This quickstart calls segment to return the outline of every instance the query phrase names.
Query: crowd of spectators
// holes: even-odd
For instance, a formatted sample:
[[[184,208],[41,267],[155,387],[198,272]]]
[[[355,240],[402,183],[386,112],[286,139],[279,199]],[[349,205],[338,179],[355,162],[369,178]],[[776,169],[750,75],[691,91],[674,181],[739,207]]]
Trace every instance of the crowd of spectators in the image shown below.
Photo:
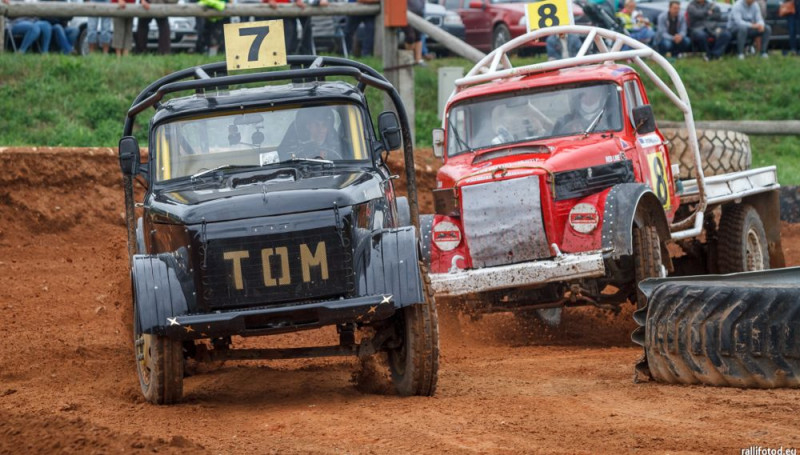
[[[661,54],[671,58],[680,58],[686,53],[692,51],[700,53],[706,61],[716,60],[723,56],[735,38],[737,58],[744,59],[748,45],[763,58],[768,58],[768,47],[772,31],[770,25],[765,22],[761,6],[757,0],[735,0],[725,23],[719,9],[713,0],[690,0],[684,12],[678,0],[670,0],[668,9],[659,15],[655,26],[637,9],[635,0],[627,0],[619,11],[615,13],[621,27],[633,38],[655,49]],[[546,44],[548,58],[552,60],[574,56],[580,48],[580,41],[576,38],[553,35],[548,38]],[[789,27],[789,47],[784,53],[798,56],[797,35],[800,30],[800,9],[795,8],[795,13],[786,17]],[[615,11],[613,0],[591,0],[609,11]],[[790,2],[800,3],[800,0],[784,0]]]

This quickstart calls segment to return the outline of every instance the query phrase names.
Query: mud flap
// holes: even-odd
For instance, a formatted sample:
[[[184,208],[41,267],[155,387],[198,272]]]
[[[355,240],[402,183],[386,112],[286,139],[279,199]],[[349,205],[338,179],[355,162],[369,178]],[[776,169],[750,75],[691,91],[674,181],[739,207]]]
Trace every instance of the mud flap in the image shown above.
[[[368,246],[358,253],[355,268],[358,279],[358,295],[393,295],[392,300],[397,308],[424,302],[422,279],[420,272],[416,233],[414,226],[382,230],[373,234]]]
[[[140,326],[142,333],[161,335],[166,335],[165,327],[170,324],[169,319],[189,313],[189,307],[193,305],[194,299],[191,293],[192,284],[179,279],[180,269],[177,265],[177,261],[174,254],[144,255],[133,255],[132,264],[132,282],[134,303],[137,307]]]

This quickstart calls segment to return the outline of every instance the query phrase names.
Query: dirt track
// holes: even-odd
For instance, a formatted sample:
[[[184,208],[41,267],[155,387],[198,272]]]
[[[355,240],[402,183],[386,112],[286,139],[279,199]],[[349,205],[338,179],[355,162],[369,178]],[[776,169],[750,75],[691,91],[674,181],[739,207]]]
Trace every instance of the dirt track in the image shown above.
[[[633,364],[640,352],[628,339],[634,326],[628,309],[617,317],[589,308],[568,311],[563,329],[549,333],[523,326],[509,315],[495,315],[474,323],[442,315],[440,387],[435,398],[410,398],[360,393],[350,381],[354,360],[326,360],[234,363],[204,367],[202,373],[186,379],[184,403],[170,407],[152,407],[141,400],[134,369],[130,325],[130,295],[118,169],[115,156],[107,149],[88,151],[29,152],[0,148],[0,339],[0,453],[30,453],[207,452],[211,453],[384,452],[526,452],[611,453],[626,451],[685,453],[698,452],[740,453],[739,449],[752,446],[800,448],[800,390],[742,390],[632,383]],[[285,335],[274,339],[248,340],[248,345],[334,343],[334,330]],[[789,263],[800,265],[800,225],[784,225],[784,243]],[[422,186],[432,182],[428,173]]]

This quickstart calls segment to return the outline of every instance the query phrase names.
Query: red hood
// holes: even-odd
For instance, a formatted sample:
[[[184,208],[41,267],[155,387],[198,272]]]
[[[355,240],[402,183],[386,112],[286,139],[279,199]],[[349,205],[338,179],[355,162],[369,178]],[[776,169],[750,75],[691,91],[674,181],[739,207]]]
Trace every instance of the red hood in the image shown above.
[[[572,136],[525,144],[516,144],[512,147],[498,147],[460,155],[449,159],[440,169],[437,176],[437,187],[442,188],[450,188],[456,185],[460,186],[484,182],[497,178],[559,172],[606,164],[606,157],[615,155],[621,148],[618,137],[611,137],[606,133],[595,133],[585,139],[581,136]]]

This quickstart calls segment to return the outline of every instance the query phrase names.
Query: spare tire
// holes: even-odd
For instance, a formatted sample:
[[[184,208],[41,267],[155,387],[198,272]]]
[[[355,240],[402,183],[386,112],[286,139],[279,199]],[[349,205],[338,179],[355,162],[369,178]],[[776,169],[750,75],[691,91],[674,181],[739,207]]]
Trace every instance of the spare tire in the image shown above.
[[[643,342],[647,370],[652,378],[660,382],[753,388],[800,387],[800,287],[791,283],[772,283],[755,280],[749,282],[713,281],[676,281],[657,284],[648,300],[643,339],[634,334],[634,341]]]
[[[705,176],[719,175],[751,169],[752,155],[749,137],[745,134],[739,132],[727,130],[697,129],[697,135],[699,148]],[[662,128],[661,132],[669,143],[670,159],[672,164],[680,164],[680,172],[678,178],[682,180],[696,178],[695,169],[695,163],[691,149],[688,144],[688,131],[684,128]]]

